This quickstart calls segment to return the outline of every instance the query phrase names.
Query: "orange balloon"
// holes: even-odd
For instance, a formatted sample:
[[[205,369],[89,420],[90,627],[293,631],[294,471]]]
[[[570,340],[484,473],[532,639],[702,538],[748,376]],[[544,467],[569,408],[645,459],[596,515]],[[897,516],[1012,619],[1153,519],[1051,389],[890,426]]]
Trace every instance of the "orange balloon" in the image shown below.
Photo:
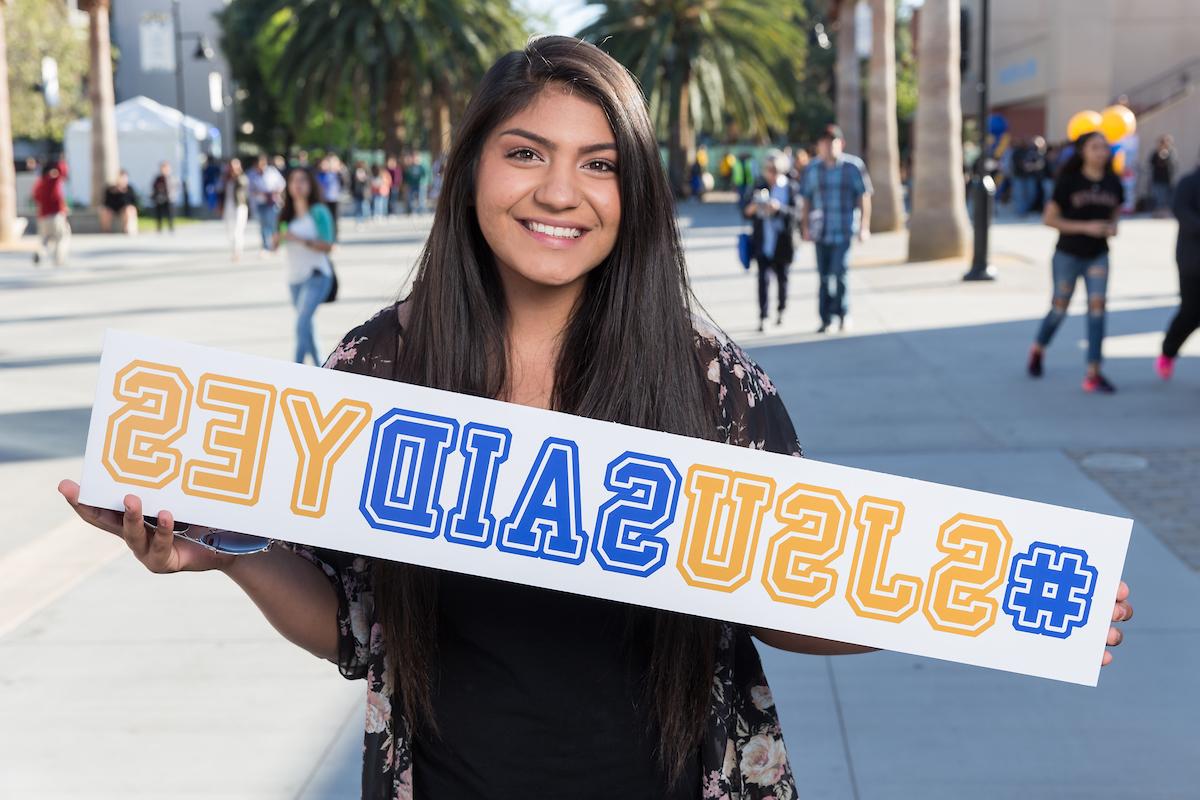
[[[1110,144],[1114,144],[1122,140],[1136,131],[1136,117],[1130,109],[1122,105],[1114,105],[1105,109],[1101,115],[1100,129]]]
[[[1102,115],[1092,110],[1079,111],[1071,117],[1068,123],[1067,130],[1068,139],[1073,142],[1083,135],[1101,129]]]
[[[1119,176],[1124,174],[1126,165],[1126,153],[1124,149],[1120,149],[1112,158],[1112,164],[1114,172]]]

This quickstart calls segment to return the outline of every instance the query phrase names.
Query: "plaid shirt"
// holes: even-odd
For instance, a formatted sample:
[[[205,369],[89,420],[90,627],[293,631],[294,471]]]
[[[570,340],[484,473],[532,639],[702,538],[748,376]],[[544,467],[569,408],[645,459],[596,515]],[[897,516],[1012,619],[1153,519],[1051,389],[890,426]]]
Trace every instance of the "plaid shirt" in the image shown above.
[[[820,234],[817,240],[824,244],[846,244],[857,231],[858,223],[855,211],[860,198],[865,194],[871,194],[873,190],[863,162],[855,156],[842,154],[833,166],[829,166],[821,159],[814,160],[803,174],[801,193],[810,209],[821,212],[822,218]]]

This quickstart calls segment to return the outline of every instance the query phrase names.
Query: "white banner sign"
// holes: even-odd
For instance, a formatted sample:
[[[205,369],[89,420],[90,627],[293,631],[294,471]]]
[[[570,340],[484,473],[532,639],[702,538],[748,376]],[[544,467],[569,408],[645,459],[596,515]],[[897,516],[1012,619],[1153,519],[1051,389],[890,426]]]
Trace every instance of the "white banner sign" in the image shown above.
[[[150,12],[143,15],[139,25],[139,46],[141,71],[145,73],[160,72],[174,72],[176,68],[175,49],[175,33],[173,21],[167,14]]]
[[[85,455],[82,500],[118,510],[126,492],[142,495],[148,513],[169,508],[181,521],[680,612],[1095,686],[1132,524],[1129,520],[651,431],[388,381],[117,332],[107,333]]]

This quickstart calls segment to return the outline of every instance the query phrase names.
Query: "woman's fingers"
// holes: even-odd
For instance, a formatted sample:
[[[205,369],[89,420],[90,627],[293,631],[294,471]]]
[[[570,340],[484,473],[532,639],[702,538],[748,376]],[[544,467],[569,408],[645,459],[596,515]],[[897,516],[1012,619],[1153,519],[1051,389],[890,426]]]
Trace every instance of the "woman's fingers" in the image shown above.
[[[145,561],[146,566],[154,572],[173,572],[178,570],[178,557],[175,547],[173,528],[174,524],[173,515],[168,511],[163,511],[158,514],[157,524],[149,534],[149,543]]]
[[[123,516],[122,535],[127,544],[139,560],[145,560],[150,545],[150,532],[146,525],[143,517],[141,500],[136,495],[128,494],[123,500],[125,511]]]
[[[81,519],[91,525],[114,535],[122,536],[122,514],[118,512],[84,504],[78,503],[79,489],[78,484],[70,480],[62,480],[57,489]]]
[[[1109,646],[1118,646],[1123,640],[1123,635],[1122,631],[1114,626],[1115,627],[1110,627],[1107,638],[1106,643]]]

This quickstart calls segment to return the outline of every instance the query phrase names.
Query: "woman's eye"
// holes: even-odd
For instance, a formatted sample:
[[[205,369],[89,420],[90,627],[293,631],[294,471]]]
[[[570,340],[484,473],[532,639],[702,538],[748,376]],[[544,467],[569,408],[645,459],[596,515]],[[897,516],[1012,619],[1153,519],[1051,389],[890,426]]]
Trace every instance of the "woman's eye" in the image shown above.
[[[529,161],[538,158],[538,154],[530,148],[523,147],[512,150],[508,153],[508,157],[520,161]]]
[[[585,165],[588,169],[605,173],[611,173],[616,172],[616,165],[613,163],[605,160],[597,159],[589,162]]]

